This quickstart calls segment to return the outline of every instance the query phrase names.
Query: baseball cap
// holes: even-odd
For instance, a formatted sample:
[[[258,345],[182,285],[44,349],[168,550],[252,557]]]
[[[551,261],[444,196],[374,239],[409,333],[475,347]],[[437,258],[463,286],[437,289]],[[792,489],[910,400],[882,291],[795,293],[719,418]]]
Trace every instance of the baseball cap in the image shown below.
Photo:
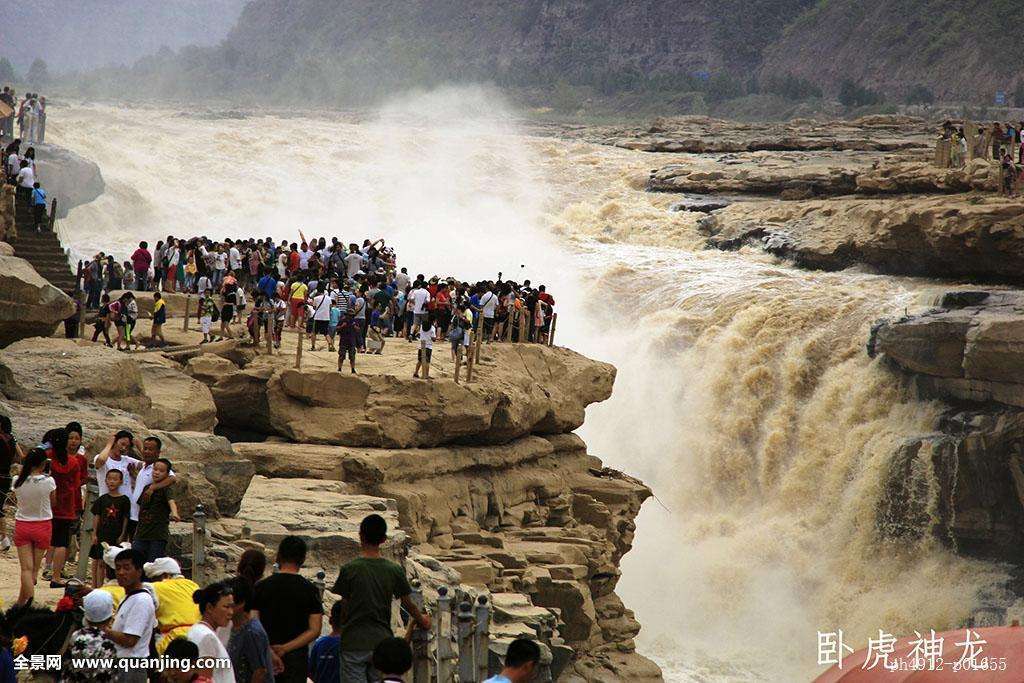
[[[107,621],[113,614],[113,599],[110,593],[102,590],[93,590],[84,596],[83,601],[83,608],[86,621],[93,623],[101,623]]]

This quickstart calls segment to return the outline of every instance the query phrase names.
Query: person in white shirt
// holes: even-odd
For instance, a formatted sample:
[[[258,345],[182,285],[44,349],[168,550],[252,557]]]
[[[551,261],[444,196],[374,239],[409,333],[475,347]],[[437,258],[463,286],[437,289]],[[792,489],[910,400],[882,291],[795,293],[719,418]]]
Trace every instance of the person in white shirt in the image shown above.
[[[129,432],[124,429],[110,436],[105,447],[94,459],[93,464],[97,472],[97,479],[99,495],[105,495],[108,491],[105,480],[107,470],[116,469],[122,472],[121,484],[119,490],[122,495],[132,496],[131,474],[141,465],[141,461],[128,455],[134,445],[138,452],[142,451],[142,444]]]
[[[345,258],[347,276],[349,280],[353,279],[356,274],[361,270],[363,262],[363,257],[359,252],[357,244],[350,244],[350,253]]]
[[[20,586],[17,604],[22,605],[34,598],[34,589],[46,550],[50,547],[52,528],[52,502],[57,486],[53,478],[44,473],[47,461],[46,452],[36,447],[28,453],[13,487],[14,494],[17,500],[15,519],[14,544],[17,549],[20,568]]]
[[[495,313],[498,301],[498,296],[492,290],[488,289],[481,295],[479,304],[483,317],[483,340],[487,342],[492,341],[493,335]]]
[[[315,252],[307,245],[304,242],[299,253],[299,266],[300,270],[304,270],[308,268],[309,261]]]
[[[422,281],[417,281],[416,288],[412,291],[410,295],[413,302],[413,323],[412,334],[416,334],[419,331],[428,312],[427,305],[430,300],[430,294]]]
[[[288,253],[282,250],[277,257],[277,269],[280,281],[286,279],[288,264]]]
[[[152,634],[158,624],[155,614],[154,595],[143,586],[143,559],[138,551],[126,549],[119,552],[115,559],[115,571],[118,585],[124,589],[125,595],[116,612],[113,623],[104,628],[104,635],[114,642],[117,656],[122,659],[140,659],[149,657]],[[128,666],[119,677],[119,681],[126,683],[144,683],[147,679],[148,669]]]
[[[197,673],[205,673],[211,676],[214,683],[235,683],[235,677],[229,654],[217,631],[230,625],[234,610],[234,603],[231,587],[225,582],[216,582],[198,590],[193,595],[193,600],[199,607],[202,619],[191,627],[186,635],[187,639],[197,645],[200,659],[219,659],[221,665],[211,669],[199,669]]]
[[[400,293],[405,291],[405,290],[411,283],[411,279],[407,272],[407,268],[403,267],[395,278],[396,291]]]
[[[153,484],[153,465],[160,457],[162,446],[162,442],[158,437],[150,436],[143,440],[141,450],[143,462],[136,461],[136,465],[132,469],[134,482],[130,496],[130,514],[129,529],[132,534],[138,525],[140,506],[139,502],[142,494],[146,487],[152,484],[151,491],[153,491],[170,486],[176,479],[174,472],[170,470],[167,477],[157,484]]]
[[[433,341],[435,333],[432,315],[428,313],[423,320],[419,333],[420,347],[418,351],[418,358],[413,377],[420,378],[419,372],[422,367],[423,371],[423,379],[431,379],[429,374]]]
[[[315,351],[315,344],[318,333],[327,338],[329,346],[329,351],[334,352],[334,346],[333,339],[329,333],[329,327],[333,300],[330,294],[325,291],[324,283],[318,283],[317,294],[311,299],[313,311],[312,317],[313,321],[310,350]]]
[[[8,175],[12,177],[16,177],[21,168],[21,163],[22,158],[17,151],[12,151],[7,160],[6,170]]]
[[[230,269],[237,273],[241,271],[241,255],[237,247],[233,243],[228,252],[228,261]]]

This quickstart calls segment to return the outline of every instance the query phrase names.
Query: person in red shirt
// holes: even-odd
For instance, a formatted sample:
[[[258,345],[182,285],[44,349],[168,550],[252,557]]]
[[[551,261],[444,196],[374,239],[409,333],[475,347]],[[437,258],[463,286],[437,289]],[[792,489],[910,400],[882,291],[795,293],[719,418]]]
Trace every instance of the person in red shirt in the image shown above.
[[[291,250],[288,257],[289,261],[288,269],[290,274],[295,273],[299,270],[300,260],[300,256],[295,243],[290,244]]]
[[[148,250],[148,246],[147,242],[143,241],[139,243],[139,247],[131,256],[132,267],[136,277],[136,291],[148,291],[149,281],[149,272],[152,261],[152,255]]]
[[[85,475],[81,470],[81,459],[68,455],[68,432],[64,429],[55,429],[45,433],[43,446],[50,461],[50,474],[57,486],[53,495],[52,512],[53,516],[51,542],[53,549],[53,572],[50,583],[50,588],[60,588],[66,586],[61,580],[71,533],[71,528],[78,516],[78,510],[76,506],[76,490],[81,496],[80,487]],[[80,432],[77,436],[80,442]],[[78,501],[77,506],[82,506]]]

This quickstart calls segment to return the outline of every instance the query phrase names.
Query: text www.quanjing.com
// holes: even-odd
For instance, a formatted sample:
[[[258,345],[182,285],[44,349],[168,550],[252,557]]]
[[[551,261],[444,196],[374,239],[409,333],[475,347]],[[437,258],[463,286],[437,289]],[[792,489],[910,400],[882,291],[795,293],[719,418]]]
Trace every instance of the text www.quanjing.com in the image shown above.
[[[118,669],[124,671],[136,669],[144,669],[158,671],[171,670],[190,671],[194,669],[225,669],[231,666],[229,659],[207,658],[200,658],[196,660],[159,658],[150,659],[142,658],[72,658],[71,667],[75,670],[107,670]]]

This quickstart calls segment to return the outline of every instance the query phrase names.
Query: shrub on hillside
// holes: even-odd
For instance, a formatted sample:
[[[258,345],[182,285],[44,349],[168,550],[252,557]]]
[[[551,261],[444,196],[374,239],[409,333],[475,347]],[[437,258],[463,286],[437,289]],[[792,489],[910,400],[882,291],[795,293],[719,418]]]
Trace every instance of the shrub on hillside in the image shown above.
[[[883,95],[869,88],[861,86],[850,79],[846,79],[841,82],[838,93],[838,98],[841,104],[848,107],[859,107],[877,105],[882,103],[886,100]]]

